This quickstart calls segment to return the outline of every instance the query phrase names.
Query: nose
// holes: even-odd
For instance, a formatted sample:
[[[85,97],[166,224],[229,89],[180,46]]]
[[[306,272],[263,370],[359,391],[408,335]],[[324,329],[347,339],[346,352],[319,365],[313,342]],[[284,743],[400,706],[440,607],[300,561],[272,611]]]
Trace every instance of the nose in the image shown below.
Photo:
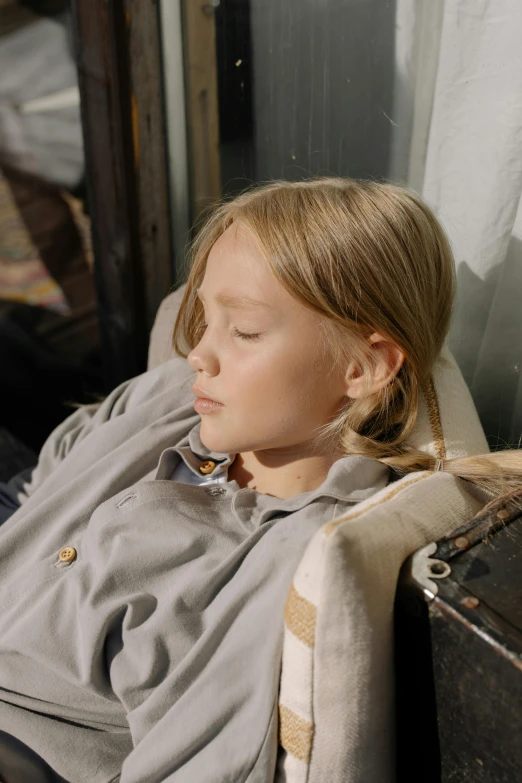
[[[208,376],[216,375],[219,370],[217,358],[211,348],[207,346],[204,336],[195,347],[190,352],[187,357],[187,360],[192,369],[196,371],[201,372]]]

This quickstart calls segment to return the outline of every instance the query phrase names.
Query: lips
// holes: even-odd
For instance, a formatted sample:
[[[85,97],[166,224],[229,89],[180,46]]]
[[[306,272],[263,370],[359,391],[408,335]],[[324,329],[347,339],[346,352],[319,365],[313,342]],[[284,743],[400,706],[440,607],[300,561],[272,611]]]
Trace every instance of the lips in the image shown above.
[[[192,388],[192,390],[194,394],[197,398],[203,398],[219,404],[223,404],[208,395],[205,391],[194,385]]]

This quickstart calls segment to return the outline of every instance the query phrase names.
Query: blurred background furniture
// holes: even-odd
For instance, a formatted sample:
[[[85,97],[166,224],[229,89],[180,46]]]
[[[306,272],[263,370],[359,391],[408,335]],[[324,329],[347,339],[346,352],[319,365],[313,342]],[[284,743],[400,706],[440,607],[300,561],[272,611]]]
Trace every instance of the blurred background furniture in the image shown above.
[[[103,387],[97,305],[93,274],[93,257],[84,174],[84,163],[76,64],[72,54],[68,2],[1,3],[0,8],[0,359],[2,370],[0,381],[0,424],[37,452],[48,434],[70,411],[69,402],[91,401]]]

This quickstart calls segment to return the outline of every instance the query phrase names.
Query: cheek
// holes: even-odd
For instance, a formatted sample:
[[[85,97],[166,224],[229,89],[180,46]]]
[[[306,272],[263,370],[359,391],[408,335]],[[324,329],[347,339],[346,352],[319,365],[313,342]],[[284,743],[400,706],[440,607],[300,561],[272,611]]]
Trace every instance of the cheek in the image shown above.
[[[299,335],[294,335],[262,350],[262,346],[251,346],[248,350],[231,357],[222,365],[223,399],[229,404],[229,413],[236,417],[243,413],[249,416],[253,413],[268,414],[276,410],[286,418],[294,418],[298,412],[309,412],[327,404],[328,390],[331,386],[327,376],[330,366],[326,361],[324,351],[319,350],[314,341],[318,336],[303,329]]]
[[[230,386],[230,396],[243,407],[249,409],[262,403],[273,402],[279,398],[285,396],[286,388],[286,380],[284,375],[282,363],[277,359],[272,359],[264,361],[253,361],[241,363],[232,374]]]
[[[243,351],[237,355],[227,357],[228,361],[222,362],[219,389],[226,407],[217,417],[208,417],[207,426],[233,427],[235,433],[243,428],[250,430],[269,426],[274,419],[287,418],[291,415],[294,405],[292,399],[299,390],[299,384],[295,379],[293,354],[287,350],[272,348],[263,353],[252,346],[249,351]]]
[[[255,410],[269,414],[277,411],[286,417],[293,418],[299,410],[309,409],[311,398],[316,396],[320,387],[320,377],[311,371],[309,357],[293,350],[275,352],[269,357],[244,363],[234,373],[231,385],[231,397],[238,402],[238,409],[250,412]]]
[[[320,355],[309,351],[292,365],[287,385],[296,416],[308,421],[310,425],[315,426],[324,422],[337,406],[342,396],[342,389],[325,354]]]

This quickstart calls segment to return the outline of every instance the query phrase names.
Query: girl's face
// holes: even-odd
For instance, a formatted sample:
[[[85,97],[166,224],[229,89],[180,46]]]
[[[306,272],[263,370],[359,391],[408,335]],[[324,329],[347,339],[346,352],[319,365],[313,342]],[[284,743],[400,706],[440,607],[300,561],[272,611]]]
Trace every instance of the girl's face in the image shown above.
[[[246,227],[233,223],[215,243],[209,255],[203,282],[199,290],[205,313],[205,326],[200,341],[188,355],[188,362],[198,374],[195,381],[196,393],[218,401],[222,406],[207,413],[201,412],[201,440],[211,451],[236,453],[275,449],[281,455],[307,455],[314,431],[334,414],[346,399],[344,373],[333,369],[328,347],[320,326],[320,317],[293,298],[275,278],[257,249]]]

